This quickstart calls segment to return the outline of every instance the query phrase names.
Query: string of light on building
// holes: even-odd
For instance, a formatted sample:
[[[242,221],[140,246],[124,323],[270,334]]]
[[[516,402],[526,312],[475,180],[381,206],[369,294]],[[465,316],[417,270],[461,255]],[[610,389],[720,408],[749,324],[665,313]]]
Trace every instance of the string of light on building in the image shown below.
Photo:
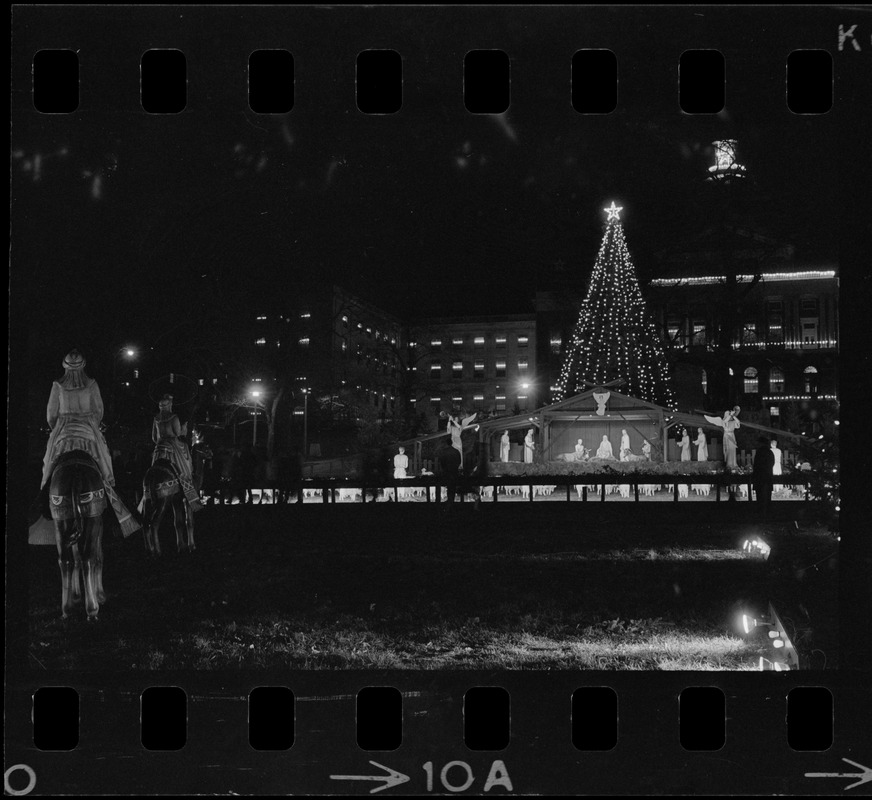
[[[804,401],[816,399],[821,400],[831,400],[836,401],[838,400],[838,396],[834,394],[825,394],[813,396],[808,394],[802,395],[787,395],[777,394],[775,395],[766,395],[762,397],[762,401]]]
[[[759,276],[761,282],[784,282],[831,279],[835,277],[835,270],[808,270],[808,271],[765,273]],[[687,276],[676,278],[655,278],[650,282],[652,286],[674,287],[685,285],[714,285],[726,282],[726,276]],[[743,283],[753,281],[757,276],[749,274],[736,275],[737,282]]]

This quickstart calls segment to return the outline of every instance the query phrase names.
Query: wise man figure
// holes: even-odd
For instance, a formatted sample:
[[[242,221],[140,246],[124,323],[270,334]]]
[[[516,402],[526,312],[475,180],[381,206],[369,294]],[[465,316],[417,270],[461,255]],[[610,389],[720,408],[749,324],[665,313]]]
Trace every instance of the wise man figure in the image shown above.
[[[508,430],[505,430],[501,437],[500,444],[500,459],[502,463],[506,463],[509,461],[510,443],[510,439]]]
[[[115,480],[110,452],[100,427],[104,411],[103,401],[97,382],[85,373],[86,360],[79,351],[74,349],[63,359],[64,377],[53,383],[47,408],[47,421],[51,429],[44,459],[42,479],[43,491],[47,491],[47,486],[56,463],[61,455],[74,451],[84,451],[93,458],[100,472],[108,499],[125,536],[141,527],[114,491]]]
[[[196,512],[202,508],[198,492],[193,482],[193,473],[191,457],[186,444],[182,438],[187,432],[187,424],[182,425],[178,417],[173,411],[173,396],[165,393],[159,402],[159,413],[153,418],[152,437],[155,447],[152,463],[162,458],[168,459],[176,471],[185,497],[191,509]]]

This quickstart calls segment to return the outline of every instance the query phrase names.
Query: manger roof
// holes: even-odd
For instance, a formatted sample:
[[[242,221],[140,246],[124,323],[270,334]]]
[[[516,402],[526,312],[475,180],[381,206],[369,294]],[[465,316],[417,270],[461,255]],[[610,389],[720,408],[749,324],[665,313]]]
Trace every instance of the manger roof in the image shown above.
[[[619,417],[631,412],[660,420],[670,426],[678,423],[716,429],[720,427],[708,421],[703,414],[675,411],[644,400],[609,389],[593,388],[586,391],[534,411],[512,416],[483,420],[480,424],[482,429],[488,431],[496,429],[516,429],[539,424],[540,420],[546,418],[574,418],[579,419],[582,414],[591,416],[595,419],[601,419],[601,415],[596,415],[597,402],[593,397],[594,393],[609,391],[607,415],[611,416],[615,412]],[[767,433],[774,438],[779,437],[801,440],[805,437],[780,429],[744,421],[740,419],[740,426]],[[709,416],[722,416],[719,414],[713,414]]]

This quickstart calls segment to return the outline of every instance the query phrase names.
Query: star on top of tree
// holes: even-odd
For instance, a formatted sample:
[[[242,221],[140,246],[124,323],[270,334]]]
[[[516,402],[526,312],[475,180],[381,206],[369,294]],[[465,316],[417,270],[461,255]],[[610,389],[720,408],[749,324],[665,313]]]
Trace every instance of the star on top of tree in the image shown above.
[[[619,213],[624,209],[621,207],[617,207],[613,200],[611,205],[612,206],[602,209],[608,213],[607,221],[615,220],[620,221]]]

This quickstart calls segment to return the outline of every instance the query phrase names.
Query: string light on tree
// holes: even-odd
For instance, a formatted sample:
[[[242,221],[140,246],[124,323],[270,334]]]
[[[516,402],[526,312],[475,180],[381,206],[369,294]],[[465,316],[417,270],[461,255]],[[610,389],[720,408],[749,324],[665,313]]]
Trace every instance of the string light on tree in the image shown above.
[[[603,209],[607,214],[605,231],[592,273],[589,285],[561,371],[557,400],[587,389],[590,384],[601,385],[618,378],[624,378],[626,391],[633,396],[672,408],[674,403],[667,360],[655,327],[648,314],[626,243],[620,216],[622,209],[613,202]]]

